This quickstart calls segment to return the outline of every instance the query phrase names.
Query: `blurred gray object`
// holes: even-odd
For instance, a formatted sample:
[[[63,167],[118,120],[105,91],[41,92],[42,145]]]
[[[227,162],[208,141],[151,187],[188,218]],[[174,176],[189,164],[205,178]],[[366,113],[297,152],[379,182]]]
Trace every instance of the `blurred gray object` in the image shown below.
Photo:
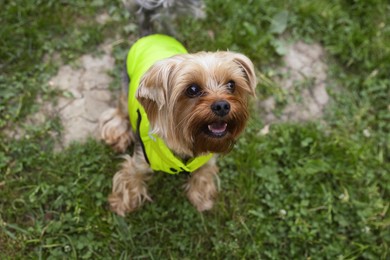
[[[191,16],[197,19],[205,19],[204,4],[202,0],[122,0],[127,9],[128,9],[132,12],[138,12],[140,31],[140,37],[155,33],[164,33],[175,36],[174,21],[181,16]]]

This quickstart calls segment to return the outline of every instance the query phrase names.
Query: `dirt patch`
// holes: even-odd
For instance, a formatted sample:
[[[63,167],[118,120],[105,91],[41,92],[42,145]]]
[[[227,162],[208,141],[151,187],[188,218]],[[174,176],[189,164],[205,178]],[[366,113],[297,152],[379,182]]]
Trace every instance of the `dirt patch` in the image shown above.
[[[329,97],[326,90],[327,70],[327,66],[324,61],[325,56],[325,52],[319,44],[307,44],[302,42],[298,42],[287,46],[287,50],[286,54],[283,58],[284,66],[277,69],[279,77],[274,79],[277,84],[281,87],[285,97],[285,103],[280,113],[276,113],[277,106],[275,97],[270,97],[259,103],[260,110],[263,111],[261,117],[266,124],[277,122],[293,121],[295,122],[312,120],[321,118],[325,107],[329,101]]]
[[[61,90],[65,94],[61,97],[59,97],[58,102],[54,109],[60,117],[64,128],[63,134],[62,145],[67,146],[70,142],[83,140],[90,136],[97,136],[97,129],[98,119],[101,113],[110,107],[111,97],[111,93],[108,88],[113,79],[107,73],[114,68],[115,60],[112,56],[110,45],[104,45],[99,48],[103,53],[101,56],[84,55],[76,61],[76,66],[72,67],[68,65],[62,66],[55,77],[50,80],[49,85],[54,88]]]
[[[74,62],[74,66],[66,65],[60,67],[57,74],[52,78],[48,82],[49,87],[62,93],[63,94],[57,97],[55,102],[51,101],[45,101],[41,97],[37,97],[36,103],[39,104],[39,110],[35,113],[30,115],[18,126],[10,127],[5,130],[5,134],[11,138],[19,139],[26,135],[25,127],[36,126],[45,124],[49,118],[60,117],[63,128],[61,138],[54,133],[51,134],[56,140],[56,151],[68,146],[72,141],[82,141],[89,137],[98,137],[98,119],[102,112],[114,106],[113,101],[112,94],[109,87],[113,79],[109,76],[109,72],[113,70],[115,64],[115,60],[112,55],[112,45],[108,43],[98,47],[98,52],[102,55],[97,55],[87,54],[82,56]],[[59,63],[60,57],[45,58],[48,59],[56,59]]]

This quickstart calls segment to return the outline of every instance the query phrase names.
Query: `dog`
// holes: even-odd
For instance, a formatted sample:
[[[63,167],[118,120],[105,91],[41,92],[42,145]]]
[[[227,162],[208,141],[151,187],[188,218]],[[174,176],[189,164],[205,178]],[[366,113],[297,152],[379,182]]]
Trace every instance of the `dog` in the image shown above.
[[[126,61],[126,70],[125,85],[119,98],[118,106],[104,112],[99,121],[101,138],[117,152],[125,153],[130,145],[134,145],[133,155],[124,155],[124,161],[119,171],[114,175],[112,192],[108,199],[112,211],[122,216],[137,209],[146,201],[151,201],[147,188],[147,182],[151,177],[153,172],[162,171],[171,174],[186,173],[189,177],[184,189],[189,200],[199,212],[212,209],[217,193],[215,181],[218,171],[216,160],[219,154],[226,154],[232,149],[235,142],[246,126],[249,116],[248,100],[255,95],[256,79],[253,63],[245,55],[228,51],[189,53],[182,44],[170,36],[159,34],[152,34],[139,38],[130,49]]]

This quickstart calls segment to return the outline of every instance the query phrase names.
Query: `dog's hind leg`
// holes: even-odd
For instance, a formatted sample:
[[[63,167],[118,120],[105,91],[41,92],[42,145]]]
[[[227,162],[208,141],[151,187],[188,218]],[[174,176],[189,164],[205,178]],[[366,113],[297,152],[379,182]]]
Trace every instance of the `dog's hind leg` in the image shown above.
[[[127,148],[134,140],[134,135],[131,129],[127,107],[127,95],[122,92],[117,108],[111,108],[103,113],[99,119],[99,126],[101,139],[105,141],[109,145],[116,151],[121,153],[125,152]]]

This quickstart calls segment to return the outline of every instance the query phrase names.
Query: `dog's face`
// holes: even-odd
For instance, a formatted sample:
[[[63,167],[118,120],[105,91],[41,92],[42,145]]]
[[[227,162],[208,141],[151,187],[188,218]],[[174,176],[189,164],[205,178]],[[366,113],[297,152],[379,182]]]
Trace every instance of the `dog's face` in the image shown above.
[[[142,78],[137,94],[137,98],[144,108],[147,114],[154,133],[160,136],[175,153],[185,156],[196,156],[207,152],[224,153],[229,152],[235,141],[244,128],[248,119],[248,109],[247,105],[248,97],[255,95],[256,79],[252,62],[245,55],[229,52],[207,53],[203,53],[178,55],[158,62],[151,67]]]

